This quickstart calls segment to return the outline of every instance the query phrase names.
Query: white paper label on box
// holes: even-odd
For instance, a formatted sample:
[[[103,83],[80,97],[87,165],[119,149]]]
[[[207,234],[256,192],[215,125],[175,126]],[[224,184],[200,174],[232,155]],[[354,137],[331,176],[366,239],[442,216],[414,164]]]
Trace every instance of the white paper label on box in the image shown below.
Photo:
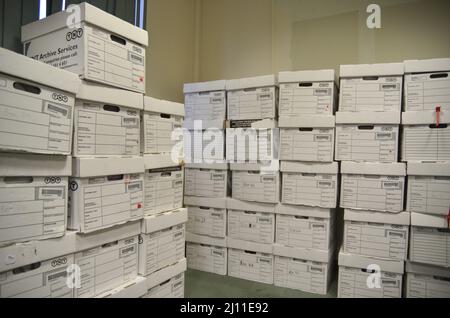
[[[384,77],[382,76],[378,77],[356,78],[341,78],[339,111],[356,112],[373,111],[400,112],[401,108],[402,86],[403,76],[390,76]]]
[[[152,215],[180,208],[183,206],[183,172],[181,167],[174,167],[172,168],[167,168],[150,170],[146,170],[145,175],[145,201],[144,206],[146,215]]]
[[[183,117],[179,116],[166,114],[149,112],[144,112],[143,119],[143,152],[148,154],[163,153],[171,153],[173,148],[178,141],[172,138],[172,132],[177,129],[181,129],[183,126]]]
[[[159,285],[150,289],[146,295],[142,298],[184,298],[184,291],[185,285],[184,272]]]
[[[72,121],[74,101],[74,96],[68,94],[64,92],[43,86],[30,82],[24,81],[0,74],[0,80],[4,81],[5,85],[0,87],[0,125],[1,129],[0,136],[0,149],[9,150],[14,150],[46,154],[63,154],[68,155],[71,153],[72,133]]]
[[[416,212],[430,214],[447,215],[450,208],[450,177],[426,176],[410,176],[408,178],[408,192],[407,194],[408,206],[407,210],[411,212]]]
[[[407,285],[406,298],[450,298],[450,283],[449,278],[430,275],[419,274],[411,273],[407,273],[406,277],[407,279]]]
[[[437,106],[441,107],[441,111],[450,111],[450,72],[438,72],[440,73],[409,74],[405,75],[405,111],[434,111]]]
[[[226,225],[227,213],[226,209],[204,207],[188,206],[188,215],[187,230],[191,233],[202,235],[206,235],[214,237],[226,237]]]
[[[305,129],[280,129],[280,160],[285,160],[289,161],[293,160],[298,161],[321,162],[332,162],[334,157],[334,134],[335,136],[334,128],[310,128],[312,129],[304,128]]]
[[[275,118],[276,114],[277,92],[276,87],[263,87],[259,88],[227,91],[228,120],[239,120]]]
[[[282,203],[288,204],[299,205],[316,206],[326,208],[335,208],[337,201],[337,175],[331,174],[299,173],[283,173],[282,182]]]
[[[246,171],[232,171],[232,197],[235,199],[247,201],[253,201],[265,203],[278,203],[279,199],[280,184],[279,181],[280,178],[279,173],[271,174],[250,173]]]
[[[67,286],[68,271],[68,267],[74,263],[74,259],[73,255],[67,255],[46,261],[18,268],[8,272],[0,273],[0,298],[73,298],[73,289]]]
[[[321,218],[286,215],[280,214],[276,216],[276,243],[281,245],[299,248],[306,248],[329,251],[330,242],[331,244],[330,236],[333,229],[333,222],[330,222],[330,219]]]
[[[215,198],[222,198],[227,196],[228,172],[227,170],[194,169],[186,168],[185,171],[185,196],[195,196]]]
[[[302,83],[294,83],[280,84],[280,101],[279,110],[280,116],[285,116],[289,117],[294,116],[300,116],[306,114],[319,114],[328,115],[333,114],[334,82],[313,82],[310,86],[306,82],[305,84],[309,86],[302,85]]]
[[[402,274],[382,272],[380,272],[380,280],[381,288],[369,288],[367,284],[368,279],[371,274],[370,272],[364,272],[360,269],[341,266],[339,268],[338,291],[338,298],[401,298],[402,292]]]
[[[273,284],[274,272],[274,257],[273,255],[234,249],[228,249],[228,276],[269,284]]]
[[[398,157],[398,147],[399,125],[338,125],[336,127],[336,160],[343,161],[361,161],[384,162],[396,162]]]
[[[355,209],[364,209],[380,211],[399,212],[403,210],[403,202],[405,177],[401,176],[388,176],[364,175],[342,174],[341,199],[341,207]]]
[[[395,225],[366,222],[350,221],[346,220],[344,228],[344,241],[343,246],[344,252],[354,254],[385,258],[406,260],[408,247],[408,238],[409,226],[405,225]]]
[[[88,250],[81,252],[75,254],[75,262],[80,268],[81,274],[81,288],[75,290],[75,298],[91,298],[131,281],[137,277],[138,267],[138,236],[113,242]]]
[[[235,239],[260,243],[274,244],[275,224],[275,214],[271,213],[251,212],[247,212],[235,210],[228,210],[228,237]]]
[[[113,106],[77,100],[75,108],[75,136],[74,151],[75,155],[140,155],[140,118],[139,111],[130,108]]]
[[[185,254],[185,228],[184,223],[176,226],[153,233],[147,234],[142,234],[139,246],[139,252],[140,264],[139,273],[146,276],[159,270],[165,267],[176,263],[184,258]]]
[[[445,267],[450,267],[450,229],[440,229],[436,228],[412,226],[411,229],[411,235],[410,260],[414,262],[429,264]]]
[[[438,127],[434,124],[429,125],[403,125],[403,135],[402,140],[403,152],[402,161],[425,161],[429,160],[431,161],[450,160],[450,125],[442,124]]]
[[[274,281],[275,286],[300,290],[306,292],[324,295],[327,293],[328,277],[328,263],[323,263],[284,257],[275,256]]]
[[[194,243],[189,243],[189,241],[186,245],[186,252],[187,264],[188,268],[194,269],[207,272],[223,275],[227,275],[227,248],[221,247],[208,246]]]
[[[67,204],[68,177],[35,177],[31,178],[13,177],[0,178],[0,245],[15,242],[39,240],[63,236],[66,228]]]
[[[211,92],[207,92],[191,93],[185,95],[185,121],[203,120],[212,121],[216,120],[225,121],[226,117],[226,102],[225,91],[215,91]],[[209,127],[203,127],[205,129]],[[215,127],[218,128],[223,128],[221,127]]]

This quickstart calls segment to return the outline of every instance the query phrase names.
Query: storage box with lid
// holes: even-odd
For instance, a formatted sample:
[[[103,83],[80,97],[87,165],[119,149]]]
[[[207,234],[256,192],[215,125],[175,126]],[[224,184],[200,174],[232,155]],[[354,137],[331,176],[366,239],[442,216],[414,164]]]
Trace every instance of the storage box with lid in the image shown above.
[[[185,196],[184,202],[188,210],[188,214],[187,231],[194,234],[211,236],[212,237],[222,238],[226,237],[227,213],[226,198],[214,198],[192,197]]]
[[[227,259],[227,238],[214,238],[212,237],[194,234],[187,232],[186,235],[186,255],[188,268],[212,273],[220,275],[227,275],[227,268],[228,264]]]
[[[147,277],[137,276],[135,279],[120,286],[116,288],[109,290],[104,293],[97,296],[94,298],[110,298],[115,299],[113,298],[131,299],[142,298],[146,294],[147,290],[146,288],[147,284]]]
[[[0,151],[15,151],[44,154],[70,155],[72,151],[73,114],[75,95],[79,90],[80,80],[76,75],[66,71],[58,69],[4,49],[0,47],[0,98],[1,102],[0,109],[1,118],[0,123],[1,128],[0,137]]]
[[[21,39],[24,44],[24,55],[59,68],[65,69],[78,75],[84,79],[128,90],[144,93],[145,89],[146,48],[148,44],[148,32],[120,19],[87,3],[81,3],[74,9],[64,11],[51,15],[46,18],[23,26]]]
[[[185,166],[185,196],[194,196],[216,198],[220,198],[227,197],[229,190],[231,181],[229,171],[228,173],[229,166],[227,163],[205,164],[201,164],[187,163]]]
[[[406,298],[450,298],[450,267],[440,267],[417,263],[413,263],[408,261],[405,268],[406,274]]]
[[[225,129],[210,128],[206,130],[184,130],[183,137],[183,141],[184,159],[185,163],[206,164],[225,163],[225,146],[226,142]]]
[[[146,277],[147,279],[147,291],[143,298],[184,298],[184,277],[187,267],[186,258],[174,264],[167,267]]]

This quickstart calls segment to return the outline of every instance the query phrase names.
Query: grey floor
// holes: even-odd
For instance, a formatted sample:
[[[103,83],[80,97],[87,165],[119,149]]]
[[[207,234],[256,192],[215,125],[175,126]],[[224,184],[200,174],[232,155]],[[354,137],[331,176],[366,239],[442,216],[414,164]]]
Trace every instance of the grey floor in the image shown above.
[[[323,298],[335,298],[337,289],[335,280],[332,284],[328,294],[325,296],[302,292],[297,290],[277,287],[273,285],[264,284],[235,278],[188,269],[186,273],[185,286],[185,297],[188,298]]]

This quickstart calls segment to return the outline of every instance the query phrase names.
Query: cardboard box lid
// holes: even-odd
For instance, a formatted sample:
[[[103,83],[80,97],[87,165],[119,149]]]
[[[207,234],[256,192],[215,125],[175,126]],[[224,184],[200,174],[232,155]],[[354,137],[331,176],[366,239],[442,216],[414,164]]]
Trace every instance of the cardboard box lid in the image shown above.
[[[186,257],[176,263],[168,266],[147,276],[147,291],[159,285],[180,274],[186,272],[187,268],[187,264]]]
[[[188,220],[188,213],[186,208],[182,208],[165,213],[149,216],[147,216],[142,219],[141,228],[142,233],[145,234],[153,233],[158,231],[172,227],[177,225],[186,223]]]
[[[389,163],[367,162],[353,162],[343,161],[341,164],[341,174],[358,174],[390,176],[406,176],[406,163]]]
[[[448,220],[448,216],[446,215],[440,215],[426,214],[411,212],[411,226],[427,227],[448,229],[449,222]]]
[[[69,72],[35,60],[26,56],[18,54],[3,48],[0,48],[0,73],[5,74],[29,81],[74,94],[78,93],[81,81],[77,75],[71,72]]]
[[[115,157],[83,157],[73,158],[73,166],[72,164],[73,171],[72,176],[80,178],[102,176],[116,175],[121,174],[144,173],[145,170],[143,157],[133,156],[117,156]]]
[[[191,206],[206,207],[215,208],[226,209],[227,207],[227,199],[225,198],[212,198],[202,197],[188,196],[184,196],[184,204],[187,206]]]
[[[146,294],[148,290],[147,289],[147,277],[138,276],[130,282],[129,282],[114,289],[110,290],[95,297],[96,298],[130,298],[128,299],[136,298],[140,298]]]
[[[226,91],[235,90],[239,90],[249,88],[256,88],[263,87],[274,86],[278,85],[277,79],[275,75],[264,75],[266,76],[261,76],[245,78],[235,79],[226,81]]]
[[[185,119],[183,125],[183,127],[189,130],[200,130],[213,129],[222,130],[226,127],[226,123],[225,116],[224,114],[223,118],[212,120],[192,119]],[[201,123],[201,127],[197,126]]]
[[[226,88],[226,80],[218,80],[216,81],[201,82],[193,83],[188,83],[184,84],[184,92],[185,94],[194,93],[205,92],[220,91],[224,91]]]
[[[281,161],[281,172],[306,173],[313,173],[334,174],[338,174],[339,170],[339,166],[337,162],[327,163],[313,163],[307,162]]]
[[[72,157],[65,156],[25,154],[17,153],[0,153],[0,176],[7,177],[11,177],[18,176],[22,177],[37,176],[71,176],[72,172]]]
[[[282,128],[335,128],[335,116],[327,115],[302,115],[301,117],[289,116],[279,116],[279,127]]]
[[[137,222],[129,222],[125,224],[87,234],[83,234],[72,231],[67,231],[65,236],[46,240],[34,241],[23,243],[19,243],[0,248],[0,273],[9,270],[34,263],[48,260],[62,255],[66,255],[90,249],[101,245],[139,235],[142,228],[139,221]]]
[[[420,111],[414,112],[402,112],[402,125],[423,125],[436,124],[436,111]],[[440,124],[450,124],[450,112],[444,111],[440,111]]]
[[[210,164],[202,163],[186,163],[185,166],[185,168],[195,169],[214,170],[228,170],[229,168],[229,164],[227,163],[214,163]]]
[[[450,176],[450,162],[446,161],[424,161],[420,162],[407,162],[407,175],[428,176]]]
[[[373,211],[363,210],[359,210],[345,209],[344,214],[344,220],[352,221],[365,222],[369,222],[389,224],[400,225],[410,225],[410,212],[389,213]]]
[[[322,250],[306,248],[299,248],[289,247],[278,244],[273,244],[273,253],[278,256],[287,257],[304,260],[310,260],[310,261],[326,263],[330,262],[333,254],[333,249],[334,247],[329,250]]]
[[[235,239],[228,237],[227,240],[227,247],[229,248],[247,251],[257,252],[261,253],[272,254],[273,252],[273,244],[268,244],[252,242],[236,239]]]
[[[226,200],[227,209],[237,210],[242,211],[256,212],[271,213],[275,213],[276,204],[250,202],[238,200],[228,197]]]
[[[185,117],[185,111],[184,104],[174,102],[165,100],[158,99],[148,96],[144,96],[143,102],[144,104],[144,111],[146,111],[166,114],[175,115]]]
[[[270,169],[276,173],[279,171],[279,166],[280,164],[278,160],[273,160],[269,162],[253,163],[230,163],[230,170],[233,171],[265,171],[269,172]]]
[[[173,161],[172,156],[170,153],[165,153],[163,154],[144,154],[143,157],[144,164],[145,170],[150,170],[164,168],[176,167],[182,165],[182,163],[177,160],[178,161]]]
[[[336,210],[332,209],[328,209],[324,208],[307,206],[291,205],[279,203],[276,207],[275,213],[278,214],[298,216],[312,217],[323,218],[331,218],[331,214]]]
[[[75,98],[89,101],[100,102],[100,103],[113,105],[127,107],[142,110],[143,108],[143,94],[138,93],[126,90],[120,89],[98,84],[92,82],[86,81],[82,81],[78,92]]]
[[[80,22],[85,22],[96,26],[135,42],[144,46],[148,46],[148,32],[129,23],[94,6],[85,2],[80,4],[79,3],[80,13]],[[74,14],[66,10],[49,16],[47,18],[22,26],[22,34],[21,38],[23,43],[31,40],[35,38],[67,27],[67,22],[72,20],[71,15]]]
[[[335,73],[334,69],[325,69],[321,70],[315,70],[295,71],[291,71],[279,72],[278,79],[279,83],[312,82],[334,82],[335,78]]]
[[[397,75],[400,76],[404,74],[404,63],[382,63],[378,64],[368,64],[346,65],[340,65],[340,78],[349,77],[377,76],[393,76]]]
[[[401,120],[401,116],[400,111],[396,112],[372,112],[368,111],[364,112],[349,112],[338,111],[336,114],[336,124],[364,124],[368,125],[381,124],[391,124],[396,125],[400,124]]]
[[[186,232],[186,242],[194,243],[204,245],[215,247],[221,247],[226,248],[227,246],[227,238],[210,237],[210,236],[196,234],[188,232]]]
[[[420,73],[435,72],[450,71],[450,58],[439,58],[437,59],[413,60],[408,60],[404,61],[405,73]]]
[[[436,276],[450,278],[450,267],[444,267],[429,265],[428,264],[416,263],[409,261],[406,262],[405,271],[408,273],[420,274],[425,275]]]
[[[362,269],[366,269],[370,265],[375,264],[379,266],[382,272],[386,272],[402,274],[404,273],[404,260],[398,260],[382,258],[378,258],[353,254],[345,253],[342,249],[339,253],[338,264],[339,266],[343,266]]]

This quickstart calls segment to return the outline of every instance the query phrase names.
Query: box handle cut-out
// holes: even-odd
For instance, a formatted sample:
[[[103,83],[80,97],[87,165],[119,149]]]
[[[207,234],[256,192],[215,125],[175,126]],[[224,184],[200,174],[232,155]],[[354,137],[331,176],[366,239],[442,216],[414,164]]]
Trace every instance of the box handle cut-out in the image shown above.
[[[30,93],[38,95],[41,93],[41,89],[39,87],[24,83],[20,82],[14,82],[13,87],[18,90],[24,91]]]
[[[33,177],[4,177],[4,182],[7,184],[29,184],[33,182]]]
[[[110,37],[112,41],[120,44],[125,46],[127,43],[127,41],[123,38],[116,35],[111,35]]]

